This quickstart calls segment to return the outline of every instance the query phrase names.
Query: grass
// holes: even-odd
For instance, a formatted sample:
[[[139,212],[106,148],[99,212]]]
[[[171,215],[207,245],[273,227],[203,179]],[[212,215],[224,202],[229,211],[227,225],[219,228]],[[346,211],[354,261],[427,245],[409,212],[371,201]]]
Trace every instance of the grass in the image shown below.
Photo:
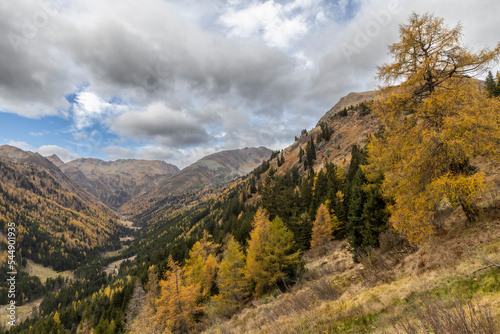
[[[34,306],[38,307],[42,300],[41,298],[25,304],[21,306],[16,306],[16,324],[17,324],[25,320],[31,313]],[[2,326],[6,326],[7,322],[11,320],[7,317],[7,312],[6,307],[7,309],[8,305],[2,305],[0,308],[0,325]]]
[[[42,283],[46,282],[47,278],[56,278],[61,275],[63,278],[72,277],[74,272],[70,271],[66,271],[58,272],[48,267],[35,263],[31,260],[27,260],[27,265],[23,270],[31,275],[39,277]]]

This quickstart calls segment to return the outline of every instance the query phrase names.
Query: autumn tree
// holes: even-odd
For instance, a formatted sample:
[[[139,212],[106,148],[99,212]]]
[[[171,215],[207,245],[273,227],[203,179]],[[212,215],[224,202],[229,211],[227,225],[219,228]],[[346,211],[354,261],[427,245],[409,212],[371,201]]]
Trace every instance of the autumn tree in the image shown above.
[[[224,252],[222,260],[220,264],[217,282],[219,291],[219,295],[213,297],[212,304],[217,314],[223,316],[230,316],[241,307],[244,299],[248,292],[248,282],[245,278],[245,256],[238,242],[231,236],[227,244],[227,248]]]
[[[201,310],[197,303],[200,293],[200,285],[190,284],[185,281],[182,268],[170,257],[168,261],[169,269],[165,273],[165,279],[160,281],[160,295],[157,301],[157,311],[153,320],[157,326],[176,333],[190,333],[195,325],[195,317]]]
[[[498,60],[500,49],[500,42],[494,50],[486,48],[476,53],[472,52],[468,47],[462,44],[462,28],[460,24],[451,29],[446,26],[443,19],[427,13],[422,15],[414,13],[409,17],[409,23],[400,25],[399,29],[401,40],[389,46],[389,54],[394,58],[394,62],[378,67],[378,77],[389,84],[401,82],[402,88],[408,88],[415,97],[422,98],[427,97],[440,87],[448,87],[449,79],[462,79],[481,74]]]
[[[139,283],[136,285],[132,299],[129,305],[129,309],[127,313],[131,312],[134,317],[133,319],[128,319],[126,328],[126,332],[132,334],[139,334],[147,332],[153,334],[167,334],[172,332],[164,327],[163,322],[155,321],[151,321],[156,318],[157,308],[157,300],[160,294],[160,288],[158,279],[155,268],[151,267],[148,274],[148,281],[145,288],[145,291]],[[141,303],[137,306],[133,310],[130,309],[133,303]]]
[[[475,158],[498,158],[500,144],[499,113],[500,105],[496,99],[489,99],[470,76],[480,75],[499,58],[500,45],[493,50],[485,49],[475,53],[461,43],[461,27],[447,28],[442,19],[429,14],[422,15],[412,14],[408,23],[400,26],[401,40],[390,46],[389,50],[394,59],[393,63],[379,67],[378,76],[388,83],[402,81],[400,87],[383,89],[384,98],[374,103],[375,109],[385,125],[385,133],[372,139],[368,147],[368,165],[364,169],[367,179],[374,181],[383,175],[382,188],[383,194],[395,202],[390,207],[392,213],[390,220],[397,231],[404,234],[413,243],[423,243],[434,233],[432,221],[436,211],[443,206],[461,206],[470,222],[476,218],[478,211],[475,203],[485,188],[485,175],[472,165]]]
[[[321,204],[318,210],[316,215],[316,219],[313,224],[312,231],[311,246],[311,250],[318,251],[324,251],[328,242],[332,239],[333,230],[332,229],[332,220],[329,212],[325,204]]]
[[[219,265],[215,253],[215,249],[219,246],[212,241],[212,237],[205,229],[202,239],[194,244],[192,248],[189,252],[189,257],[186,261],[184,268],[184,271],[186,279],[191,285],[196,285],[200,287],[200,296],[203,298],[207,298],[215,288],[216,282],[216,277]]]
[[[299,252],[293,252],[294,246],[293,233],[287,229],[279,217],[277,217],[271,222],[269,219],[269,215],[266,210],[259,208],[253,220],[252,229],[248,243],[246,269],[247,277],[254,285],[256,294],[261,294],[274,285],[278,287],[277,283],[282,283],[285,288],[287,288],[286,280],[299,264]]]

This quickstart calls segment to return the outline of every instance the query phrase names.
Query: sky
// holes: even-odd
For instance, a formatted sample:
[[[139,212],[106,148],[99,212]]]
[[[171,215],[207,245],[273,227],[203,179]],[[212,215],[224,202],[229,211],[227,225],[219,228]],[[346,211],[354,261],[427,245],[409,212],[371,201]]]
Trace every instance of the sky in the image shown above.
[[[7,144],[46,155],[56,154],[65,162],[81,157],[95,157],[108,160],[129,158],[163,160],[182,168],[209,154],[222,150],[262,146],[280,150],[291,144],[302,129],[310,129],[342,97],[349,93],[376,89],[380,83],[376,78],[376,66],[389,62],[388,45],[398,41],[398,26],[406,21],[411,13],[434,13],[452,27],[460,23],[463,28],[463,42],[476,50],[495,46],[500,40],[500,1],[402,0],[291,0],[287,1],[195,0],[0,0],[0,144]]]

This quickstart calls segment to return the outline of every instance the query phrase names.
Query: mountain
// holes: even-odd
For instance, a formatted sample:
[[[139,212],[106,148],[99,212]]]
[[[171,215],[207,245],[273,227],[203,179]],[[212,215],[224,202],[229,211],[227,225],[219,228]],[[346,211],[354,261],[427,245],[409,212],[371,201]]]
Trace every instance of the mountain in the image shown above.
[[[57,270],[74,269],[84,262],[98,256],[103,249],[116,247],[118,243],[117,233],[119,228],[115,213],[101,203],[94,197],[78,187],[51,162],[37,153],[27,152],[11,146],[0,146],[0,228],[5,231],[8,223],[15,223],[17,240],[16,253],[43,265],[50,266]]]
[[[362,102],[366,102],[380,98],[380,93],[377,91],[368,91],[364,92],[352,92],[347,95],[343,97],[322,117],[318,123],[318,126],[322,122],[326,121],[336,114],[338,112],[346,108],[360,104]]]
[[[84,189],[95,196],[105,204],[114,209],[118,209],[133,198],[151,189],[162,180],[166,179],[179,172],[179,169],[175,166],[162,161],[155,161],[128,159],[122,159],[114,161],[104,161],[99,159],[89,158],[83,158],[74,160],[62,165],[60,168],[67,176]]]
[[[276,203],[275,211],[294,211],[299,212],[310,209],[313,202],[315,207],[320,201],[326,200],[317,194],[306,199],[306,192],[312,193],[311,168],[316,175],[325,170],[328,164],[338,165],[338,174],[343,175],[348,169],[351,159],[352,146],[364,147],[368,137],[378,131],[381,124],[378,118],[369,111],[349,105],[350,109],[345,116],[330,112],[323,118],[330,134],[329,139],[323,138],[323,131],[320,125],[304,133],[292,144],[279,153],[268,151],[263,163],[256,166],[247,179],[238,179],[218,189],[184,193],[179,191],[188,189],[189,182],[197,181],[209,171],[207,166],[221,160],[221,153],[208,156],[188,167],[167,181],[161,189],[165,191],[178,188],[179,193],[173,193],[166,196],[153,195],[127,208],[127,212],[132,215],[130,220],[144,227],[141,231],[141,243],[130,247],[130,254],[134,251],[140,257],[154,253],[157,242],[163,244],[162,252],[171,251],[181,259],[188,251],[183,244],[185,240],[198,237],[206,230],[213,235],[216,242],[222,242],[226,234],[230,233],[243,245],[248,238],[252,219],[256,209],[262,202],[263,190],[271,188],[271,196],[288,197],[287,201]],[[305,166],[307,146],[313,139],[316,157],[312,163],[312,168]],[[279,216],[290,224],[298,219],[289,213]],[[291,210],[292,202],[298,197],[303,196],[301,207]],[[274,170],[274,179],[266,186],[266,180],[271,169]],[[364,101],[356,100],[357,104]]]
[[[179,192],[226,184],[242,176],[247,174],[271,156],[272,151],[264,147],[246,148],[242,149],[221,151],[207,156],[199,160],[164,182],[159,188],[159,192],[163,194]]]
[[[4,157],[12,162],[23,165],[29,165],[45,171],[59,183],[85,201],[104,208],[101,202],[99,201],[93,196],[79,187],[79,185],[68,178],[51,160],[55,161],[60,160],[56,155],[57,159],[52,159],[50,160],[37,153],[22,150],[16,147],[6,145],[2,145],[0,148],[0,156]]]
[[[58,167],[60,167],[65,164],[64,163],[56,154],[53,154],[53,155],[45,157],[46,159],[50,161],[55,165]]]

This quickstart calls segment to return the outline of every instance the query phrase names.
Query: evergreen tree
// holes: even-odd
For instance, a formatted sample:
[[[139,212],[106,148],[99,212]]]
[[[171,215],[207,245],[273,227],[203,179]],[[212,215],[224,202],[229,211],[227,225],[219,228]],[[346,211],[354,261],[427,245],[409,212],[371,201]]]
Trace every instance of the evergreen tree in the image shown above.
[[[311,136],[310,140],[307,145],[306,148],[306,159],[304,163],[305,168],[309,167],[312,170],[313,165],[314,161],[316,158],[316,153],[314,141],[313,137]]]
[[[498,84],[494,79],[491,71],[489,71],[485,81],[485,86],[490,96],[496,96],[500,95],[499,85]]]

